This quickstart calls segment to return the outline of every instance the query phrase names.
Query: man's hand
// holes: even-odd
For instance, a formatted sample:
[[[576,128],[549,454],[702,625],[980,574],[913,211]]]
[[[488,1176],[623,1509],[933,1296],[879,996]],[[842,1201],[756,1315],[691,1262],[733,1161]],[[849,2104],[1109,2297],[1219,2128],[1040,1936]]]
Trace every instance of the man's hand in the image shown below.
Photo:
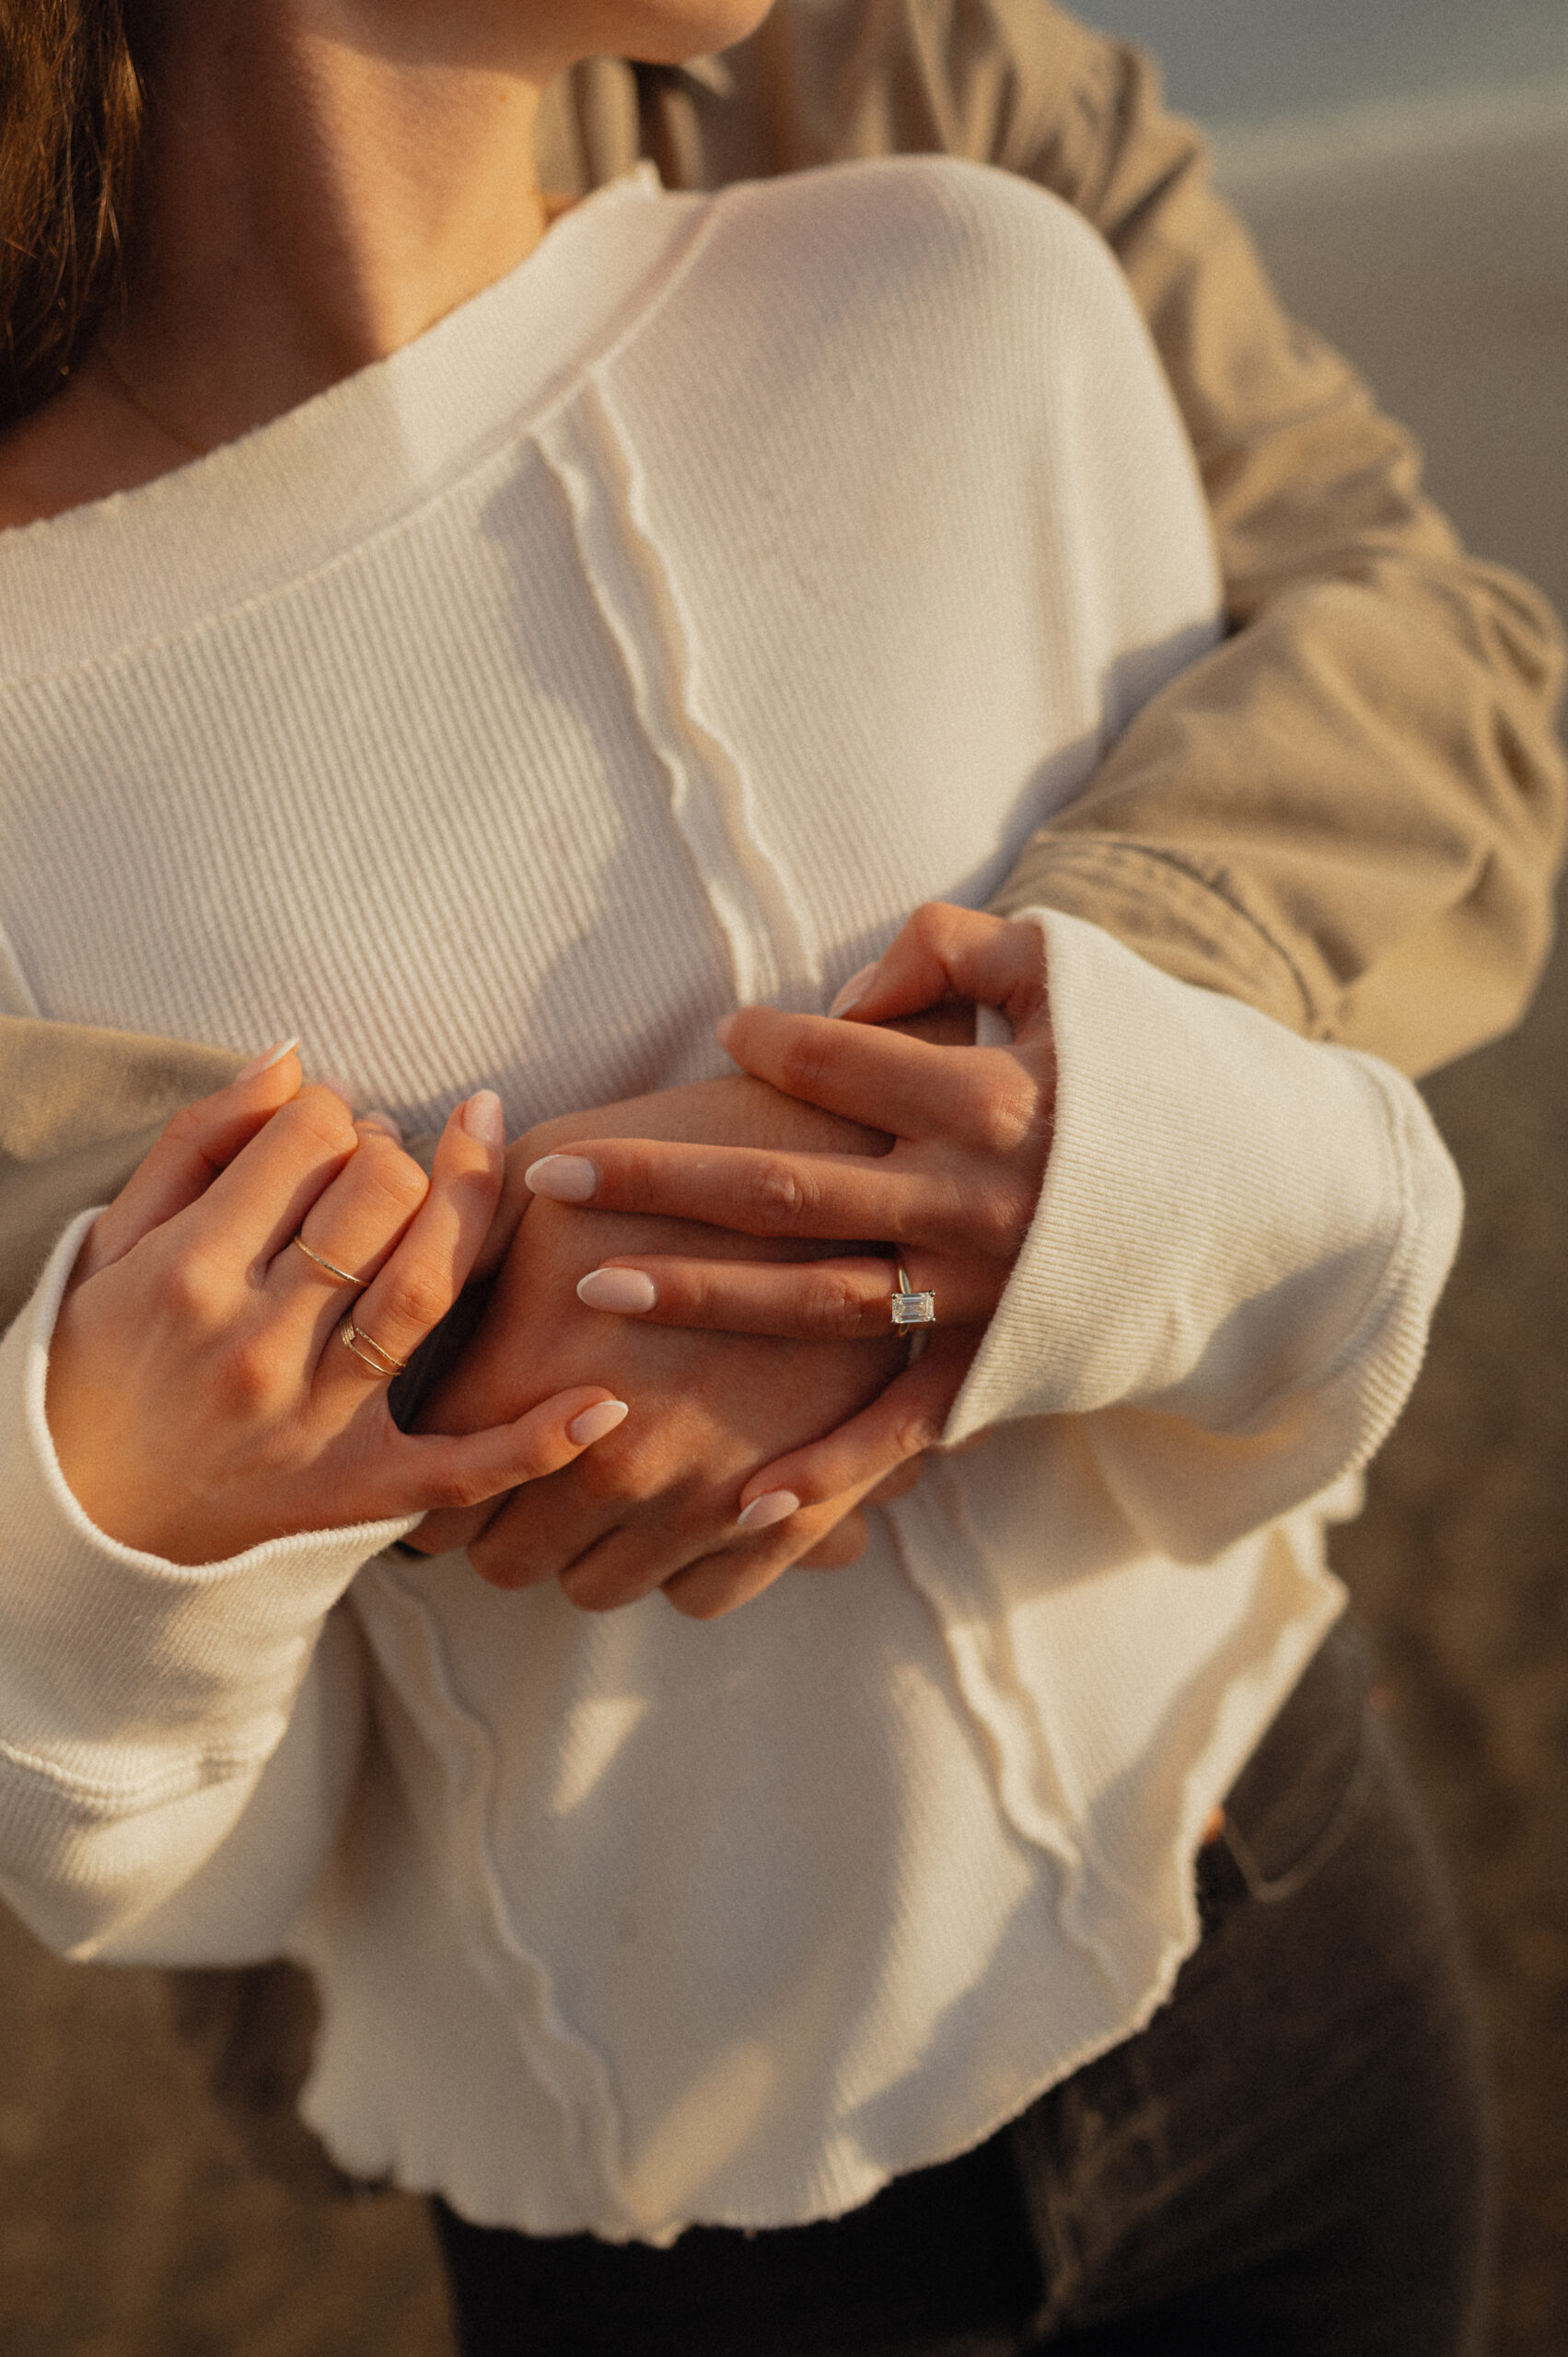
[[[690,1250],[700,1235],[703,1256],[758,1255],[757,1241],[667,1220],[584,1213],[529,1198],[520,1172],[567,1137],[634,1134],[865,1155],[885,1152],[890,1140],[738,1075],[540,1125],[510,1151],[506,1199],[486,1255],[494,1265],[498,1237],[505,1252],[482,1324],[461,1361],[420,1412],[423,1429],[459,1433],[489,1425],[578,1379],[563,1369],[592,1368],[583,1380],[610,1387],[633,1406],[625,1426],[591,1454],[613,1453],[590,1481],[538,1481],[496,1510],[427,1517],[412,1542],[429,1551],[464,1544],[481,1575],[504,1587],[562,1576],[568,1596],[587,1608],[607,1609],[662,1585],[678,1608],[703,1618],[732,1608],[820,1546],[823,1565],[854,1560],[864,1534],[843,1524],[869,1480],[772,1527],[738,1532],[740,1488],[757,1466],[834,1429],[873,1399],[902,1364],[903,1349],[891,1335],[848,1342],[676,1332],[604,1318],[577,1300],[576,1282],[609,1255]],[[808,1258],[815,1247],[783,1243],[780,1257]]]

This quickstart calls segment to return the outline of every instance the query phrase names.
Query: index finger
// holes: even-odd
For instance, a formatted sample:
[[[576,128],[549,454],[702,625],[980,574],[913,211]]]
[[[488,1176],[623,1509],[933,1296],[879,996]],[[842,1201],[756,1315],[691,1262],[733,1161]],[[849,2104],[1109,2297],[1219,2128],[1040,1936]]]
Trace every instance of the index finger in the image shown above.
[[[657,1140],[599,1140],[584,1152],[566,1147],[531,1166],[524,1177],[533,1192],[582,1206],[676,1217],[759,1237],[916,1243],[941,1253],[985,1252],[1005,1239],[985,1231],[993,1206],[977,1203],[952,1175],[902,1167],[899,1147],[888,1157],[788,1154],[755,1149],[679,1144]]]
[[[294,1039],[259,1055],[224,1087],[187,1106],[172,1116],[122,1189],[99,1217],[77,1265],[78,1278],[114,1264],[146,1236],[197,1201],[273,1115],[297,1093],[303,1078]]]
[[[760,1005],[741,1009],[717,1025],[717,1038],[737,1064],[783,1093],[848,1119],[910,1138],[939,1134],[982,1144],[991,1142],[990,1112],[998,1088],[1014,1094],[1025,1081],[1022,1070],[1004,1050],[935,1045],[907,1035],[815,1016],[791,1014]]]

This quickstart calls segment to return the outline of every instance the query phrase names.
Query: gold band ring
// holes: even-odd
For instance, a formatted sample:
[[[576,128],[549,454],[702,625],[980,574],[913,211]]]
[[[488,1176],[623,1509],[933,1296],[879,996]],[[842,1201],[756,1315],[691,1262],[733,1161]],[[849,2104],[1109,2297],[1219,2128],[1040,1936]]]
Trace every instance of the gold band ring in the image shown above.
[[[308,1259],[336,1281],[357,1290],[363,1290],[365,1282],[345,1271],[314,1250],[304,1241],[302,1234],[296,1232],[292,1241]]]
[[[408,1362],[396,1357],[366,1333],[355,1327],[351,1316],[345,1315],[338,1329],[339,1339],[351,1353],[379,1377],[388,1378],[405,1371]]]
[[[907,1271],[901,1263],[895,1263],[898,1283],[891,1297],[890,1315],[893,1327],[900,1329],[933,1324],[935,1320],[935,1300],[934,1292],[912,1290]]]

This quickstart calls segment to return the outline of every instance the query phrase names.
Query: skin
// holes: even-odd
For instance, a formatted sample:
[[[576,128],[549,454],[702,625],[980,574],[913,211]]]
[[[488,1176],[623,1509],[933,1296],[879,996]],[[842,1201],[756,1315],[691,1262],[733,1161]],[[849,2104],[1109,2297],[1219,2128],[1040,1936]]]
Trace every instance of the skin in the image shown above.
[[[297,1057],[290,1053],[178,1116],[92,1233],[75,1265],[52,1343],[46,1408],[62,1473],[90,1518],[121,1543],[182,1564],[216,1562],[284,1534],[464,1504],[559,1469],[612,1421],[603,1386],[575,1386],[501,1427],[454,1437],[411,1438],[392,1424],[384,1380],[336,1339],[347,1299],[357,1323],[397,1358],[408,1354],[453,1304],[486,1234],[503,1182],[503,1135],[498,1101],[485,1092],[456,1111],[442,1136],[430,1181],[383,1130],[359,1123],[330,1090],[304,1086]],[[365,1289],[353,1292],[291,1244],[296,1233]]]
[[[0,521],[23,523],[145,482],[291,409],[408,343],[452,308],[520,263],[542,236],[551,210],[535,180],[531,134],[541,88],[575,59],[620,46],[651,59],[678,59],[740,39],[766,12],[758,0],[163,0],[151,73],[154,104],[123,314],[107,324],[104,338],[143,408],[97,351],[54,401],[0,444]]]
[[[677,1576],[668,1550],[700,1541],[703,1516],[722,1506],[699,1482],[686,1493],[684,1523],[660,1529],[656,1543],[642,1522],[637,1443],[630,1426],[587,1465],[529,1489],[475,1535],[487,1515],[430,1518],[420,1545],[467,1543],[481,1573],[498,1585],[563,1575],[567,1593],[594,1609],[645,1593],[650,1552],[678,1609],[708,1618],[755,1594],[792,1561],[800,1533],[936,1443],[1033,1220],[1051,1149],[1056,1070],[1043,948],[1038,928],[936,903],[918,911],[857,991],[845,1020],[746,1009],[719,1027],[728,1050],[756,1079],[842,1117],[851,1104],[872,1115],[893,1139],[885,1156],[778,1145],[682,1144],[639,1117],[636,1134],[614,1135],[610,1107],[588,1124],[557,1122],[533,1134],[548,1156],[526,1174],[541,1190],[564,1160],[593,1181],[587,1202],[536,1202],[509,1259],[520,1283],[551,1290],[562,1346],[536,1362],[565,1377],[603,1353],[574,1354],[582,1312],[573,1320],[563,1282],[608,1242],[627,1214],[693,1217],[673,1232],[674,1252],[598,1250],[588,1268],[634,1269],[653,1281],[656,1300],[639,1317],[588,1312],[633,1332],[652,1325],[686,1329],[694,1417],[707,1350],[723,1349],[743,1391],[753,1335],[821,1352],[820,1336],[856,1338],[863,1352],[889,1347],[887,1259],[824,1257],[822,1241],[874,1234],[895,1244],[914,1288],[937,1294],[941,1320],[924,1354],[901,1372],[889,1366],[858,1413],[753,1473],[738,1493],[742,1509],[756,1499],[798,1502],[785,1518],[759,1538],[717,1523],[707,1545]],[[460,1422],[468,1399],[487,1413],[515,1411],[525,1394],[508,1380],[505,1306],[478,1337],[439,1421]],[[951,1024],[899,1020],[932,1004],[996,1006],[1013,1029],[1005,1049],[953,1044]]]
[[[579,57],[608,51],[670,61],[735,42],[765,13],[752,0],[168,0],[152,73],[151,143],[123,306],[57,398],[0,443],[0,524],[24,524],[148,481],[273,418],[398,348],[528,255],[552,215],[533,173],[531,131],[542,87]],[[858,1549],[853,1507],[940,1430],[942,1396],[956,1390],[962,1349],[945,1338],[877,1419],[875,1403],[900,1357],[881,1308],[849,1332],[763,1335],[789,1318],[750,1298],[751,1339],[633,1327],[579,1304],[569,1281],[606,1257],[668,1257],[680,1183],[652,1217],[626,1213],[588,1241],[584,1216],[540,1205],[517,1230],[521,1171],[553,1142],[536,1133],[514,1151],[496,1235],[517,1238],[479,1343],[430,1412],[456,1431],[494,1431],[540,1407],[555,1387],[587,1374],[633,1405],[626,1431],[587,1475],[559,1471],[487,1517],[433,1519],[421,1544],[470,1538],[477,1568],[503,1585],[564,1574],[569,1593],[597,1608],[645,1593],[652,1568],[682,1610],[725,1610],[814,1548],[841,1562]],[[124,1280],[91,1292],[91,1348],[74,1346],[86,1310],[72,1309],[49,1408],[102,1528],[193,1561],[222,1535],[204,1506],[175,1528],[150,1503],[142,1425],[102,1408],[116,1366],[145,1395],[178,1386],[217,1310],[204,1296],[189,1322],[149,1341],[145,1298]],[[728,1146],[865,1155],[874,1139],[839,1095],[767,1075],[668,1096],[635,1118],[644,1133]],[[764,1538],[737,1538],[736,1515],[761,1489],[753,1469],[832,1435],[848,1415],[853,1444],[801,1470],[803,1511]],[[318,1377],[298,1332],[274,1322],[250,1342],[275,1399]],[[304,1490],[279,1482],[275,1529],[298,1528]],[[262,1493],[246,1491],[245,1539],[271,1534]],[[184,1244],[181,1232],[140,1253],[139,1269]],[[970,1299],[953,1260],[945,1285],[955,1310]],[[211,1220],[235,1195],[209,1174]],[[251,1273],[263,1265],[250,1234],[235,1239]],[[861,1273],[862,1289],[891,1284],[885,1262]],[[255,1302],[226,1294],[226,1311],[243,1324]],[[579,1113],[552,1128],[589,1135],[594,1120]],[[813,1249],[781,1236],[771,1250],[796,1258]],[[612,1128],[635,1133],[625,1109],[610,1109]],[[703,1256],[749,1248],[713,1239]]]

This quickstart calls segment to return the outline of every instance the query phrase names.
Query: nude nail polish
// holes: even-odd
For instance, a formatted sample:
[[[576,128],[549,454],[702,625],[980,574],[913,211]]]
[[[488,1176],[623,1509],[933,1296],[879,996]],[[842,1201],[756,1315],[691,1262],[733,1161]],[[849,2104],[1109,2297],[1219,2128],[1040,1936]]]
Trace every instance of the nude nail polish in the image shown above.
[[[738,1528],[750,1535],[768,1528],[797,1512],[802,1503],[796,1494],[786,1490],[762,1493],[749,1504],[738,1517]]]
[[[877,964],[874,962],[864,967],[849,978],[834,998],[829,1009],[830,1017],[839,1017],[845,1014],[865,996],[877,970]]]
[[[653,1281],[641,1271],[617,1268],[593,1270],[578,1282],[575,1290],[580,1300],[590,1308],[623,1315],[645,1315],[657,1304],[657,1290]]]
[[[494,1090],[482,1089],[471,1096],[462,1109],[461,1124],[466,1133],[494,1152],[503,1151],[505,1144],[505,1117],[500,1098]]]
[[[591,1199],[598,1185],[598,1172],[594,1164],[583,1156],[552,1154],[535,1162],[524,1172],[524,1183],[533,1194],[565,1203],[581,1203]]]
[[[378,1109],[360,1112],[356,1117],[356,1126],[366,1127],[378,1131],[391,1138],[394,1143],[401,1145],[402,1138],[401,1126],[392,1115]]]
[[[620,1425],[630,1412],[628,1403],[612,1399],[598,1403],[580,1412],[566,1427],[567,1438],[576,1445],[586,1446],[602,1438]]]
[[[234,1085],[242,1084],[260,1076],[281,1062],[300,1045],[300,1038],[296,1035],[273,1045],[255,1057],[235,1075]]]

